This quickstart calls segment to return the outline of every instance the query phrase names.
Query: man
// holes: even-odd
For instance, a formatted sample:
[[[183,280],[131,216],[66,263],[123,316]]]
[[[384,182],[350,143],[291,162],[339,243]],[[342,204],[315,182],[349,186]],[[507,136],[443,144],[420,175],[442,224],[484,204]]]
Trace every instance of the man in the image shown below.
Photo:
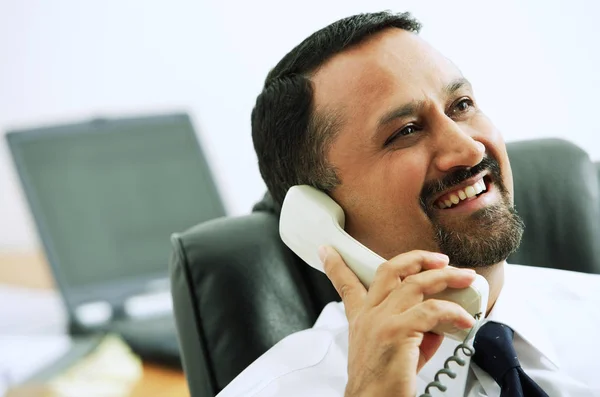
[[[380,267],[368,292],[332,247],[323,247],[319,250],[327,274],[344,302],[328,304],[312,329],[289,336],[250,366],[223,391],[221,396],[414,396],[423,391],[459,343],[428,332],[439,323],[451,323],[462,328],[472,328],[475,320],[458,305],[445,301],[423,300],[423,296],[451,288],[466,288],[478,273],[487,279],[490,289],[487,318],[476,337],[476,354],[462,367],[450,364],[457,377],[440,376],[449,396],[600,396],[599,364],[600,340],[594,337],[600,327],[598,312],[600,277],[569,272],[505,264],[505,260],[519,245],[524,226],[513,207],[513,184],[510,164],[501,134],[478,107],[471,85],[458,68],[416,35],[421,25],[407,14],[383,13],[347,17],[315,33],[286,55],[270,73],[252,115],[253,138],[261,173],[274,199],[281,204],[288,188],[296,184],[310,184],[328,193],[346,212],[346,229],[353,237],[389,260]],[[515,105],[524,103],[516,96]]]

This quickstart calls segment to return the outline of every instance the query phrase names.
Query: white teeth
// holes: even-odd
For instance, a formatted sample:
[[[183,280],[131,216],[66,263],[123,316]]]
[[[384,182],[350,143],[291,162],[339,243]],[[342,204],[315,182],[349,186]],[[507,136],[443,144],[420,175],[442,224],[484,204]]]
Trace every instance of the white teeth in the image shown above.
[[[473,185],[475,189],[477,194],[478,194],[485,190],[485,186],[483,182],[484,181],[481,181]]]
[[[474,197],[477,194],[475,188],[472,186],[467,186],[469,187],[465,188],[465,192],[468,198]]]
[[[444,200],[439,200],[438,206],[440,209],[449,208],[457,204],[462,200],[474,197],[482,192],[487,190],[485,184],[485,182],[481,179],[472,185],[467,187],[463,191],[463,189],[458,190],[452,194]]]
[[[482,180],[484,179],[480,180],[480,182],[479,182],[482,188],[482,191],[486,191],[487,189],[484,181]]]

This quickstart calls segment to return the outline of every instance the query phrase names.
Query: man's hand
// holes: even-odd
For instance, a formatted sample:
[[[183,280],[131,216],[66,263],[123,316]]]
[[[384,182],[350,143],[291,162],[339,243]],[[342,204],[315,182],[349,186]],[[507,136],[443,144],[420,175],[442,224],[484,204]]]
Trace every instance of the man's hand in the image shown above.
[[[348,382],[345,393],[345,397],[374,396],[381,397],[392,396],[397,397],[416,396],[416,374],[434,354],[441,344],[443,337],[429,332],[440,323],[451,323],[461,328],[471,328],[476,320],[465,310],[454,302],[430,299],[424,301],[424,296],[440,292],[448,288],[467,288],[475,279],[475,272],[467,269],[460,269],[448,266],[448,256],[425,251],[413,251],[399,255],[379,266],[368,291],[332,247],[322,247],[319,252],[326,273],[344,302],[346,314],[349,322],[349,337]]]

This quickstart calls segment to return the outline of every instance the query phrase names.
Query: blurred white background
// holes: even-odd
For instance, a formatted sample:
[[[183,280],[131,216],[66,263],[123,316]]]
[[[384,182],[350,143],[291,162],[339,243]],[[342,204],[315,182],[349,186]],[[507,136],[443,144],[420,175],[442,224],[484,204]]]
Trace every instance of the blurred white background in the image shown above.
[[[269,0],[244,1],[196,0],[114,0],[92,1],[64,0],[0,0],[0,130],[74,121],[100,116],[139,115],[184,110],[191,114],[230,215],[245,214],[266,190],[259,174],[250,134],[250,112],[267,72],[290,49],[315,30],[342,17],[361,12],[382,10],[411,11],[424,25],[422,35],[457,64],[473,84],[481,106],[510,141],[544,137],[564,137],[584,147],[595,160],[600,159],[600,129],[595,122],[600,91],[600,2],[592,0],[536,1],[420,1],[347,0],[343,1],[304,0],[297,2]],[[0,249],[33,249],[39,245],[3,138],[0,145]]]

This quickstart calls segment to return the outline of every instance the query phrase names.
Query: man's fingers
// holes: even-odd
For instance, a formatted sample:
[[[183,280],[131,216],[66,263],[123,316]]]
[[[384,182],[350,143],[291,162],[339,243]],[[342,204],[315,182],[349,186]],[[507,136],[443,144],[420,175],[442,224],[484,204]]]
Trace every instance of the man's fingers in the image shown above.
[[[397,313],[402,312],[424,300],[427,295],[432,295],[443,291],[449,288],[461,289],[470,286],[474,280],[476,275],[474,271],[467,269],[462,269],[451,267],[446,267],[441,269],[430,270],[406,277],[396,289],[390,293],[389,297],[386,301],[384,305],[393,306],[393,311]]]
[[[404,278],[418,273],[424,270],[439,269],[448,265],[449,260],[447,256],[442,254],[419,250],[415,250],[397,256],[379,266],[369,289],[368,301],[370,305],[375,306],[382,302],[400,283]]]
[[[447,268],[433,270],[419,273],[405,278],[402,283],[414,286],[420,290],[423,294],[428,295],[434,294],[442,291],[448,288],[466,288],[472,283],[477,273],[471,269],[464,269],[452,267],[445,267]]]
[[[417,369],[419,371],[424,365],[432,357],[439,347],[444,336],[433,334],[430,331],[442,323],[449,323],[461,329],[469,329],[475,325],[475,320],[466,310],[456,303],[442,300],[429,299],[411,308],[400,315],[395,320],[398,328],[396,333],[399,335],[403,334],[407,336],[415,335],[415,331],[423,334],[420,346],[421,353]]]
[[[466,310],[456,303],[444,300],[430,299],[412,307],[401,314],[397,318],[399,332],[419,332],[424,333],[430,331],[438,325],[444,323],[450,323],[461,329],[467,329],[475,326],[475,319]]]
[[[362,307],[367,291],[356,275],[345,263],[337,251],[330,247],[324,247],[319,248],[319,255],[323,263],[324,269],[326,274],[331,281],[344,303],[345,311],[350,322],[358,311]]]

